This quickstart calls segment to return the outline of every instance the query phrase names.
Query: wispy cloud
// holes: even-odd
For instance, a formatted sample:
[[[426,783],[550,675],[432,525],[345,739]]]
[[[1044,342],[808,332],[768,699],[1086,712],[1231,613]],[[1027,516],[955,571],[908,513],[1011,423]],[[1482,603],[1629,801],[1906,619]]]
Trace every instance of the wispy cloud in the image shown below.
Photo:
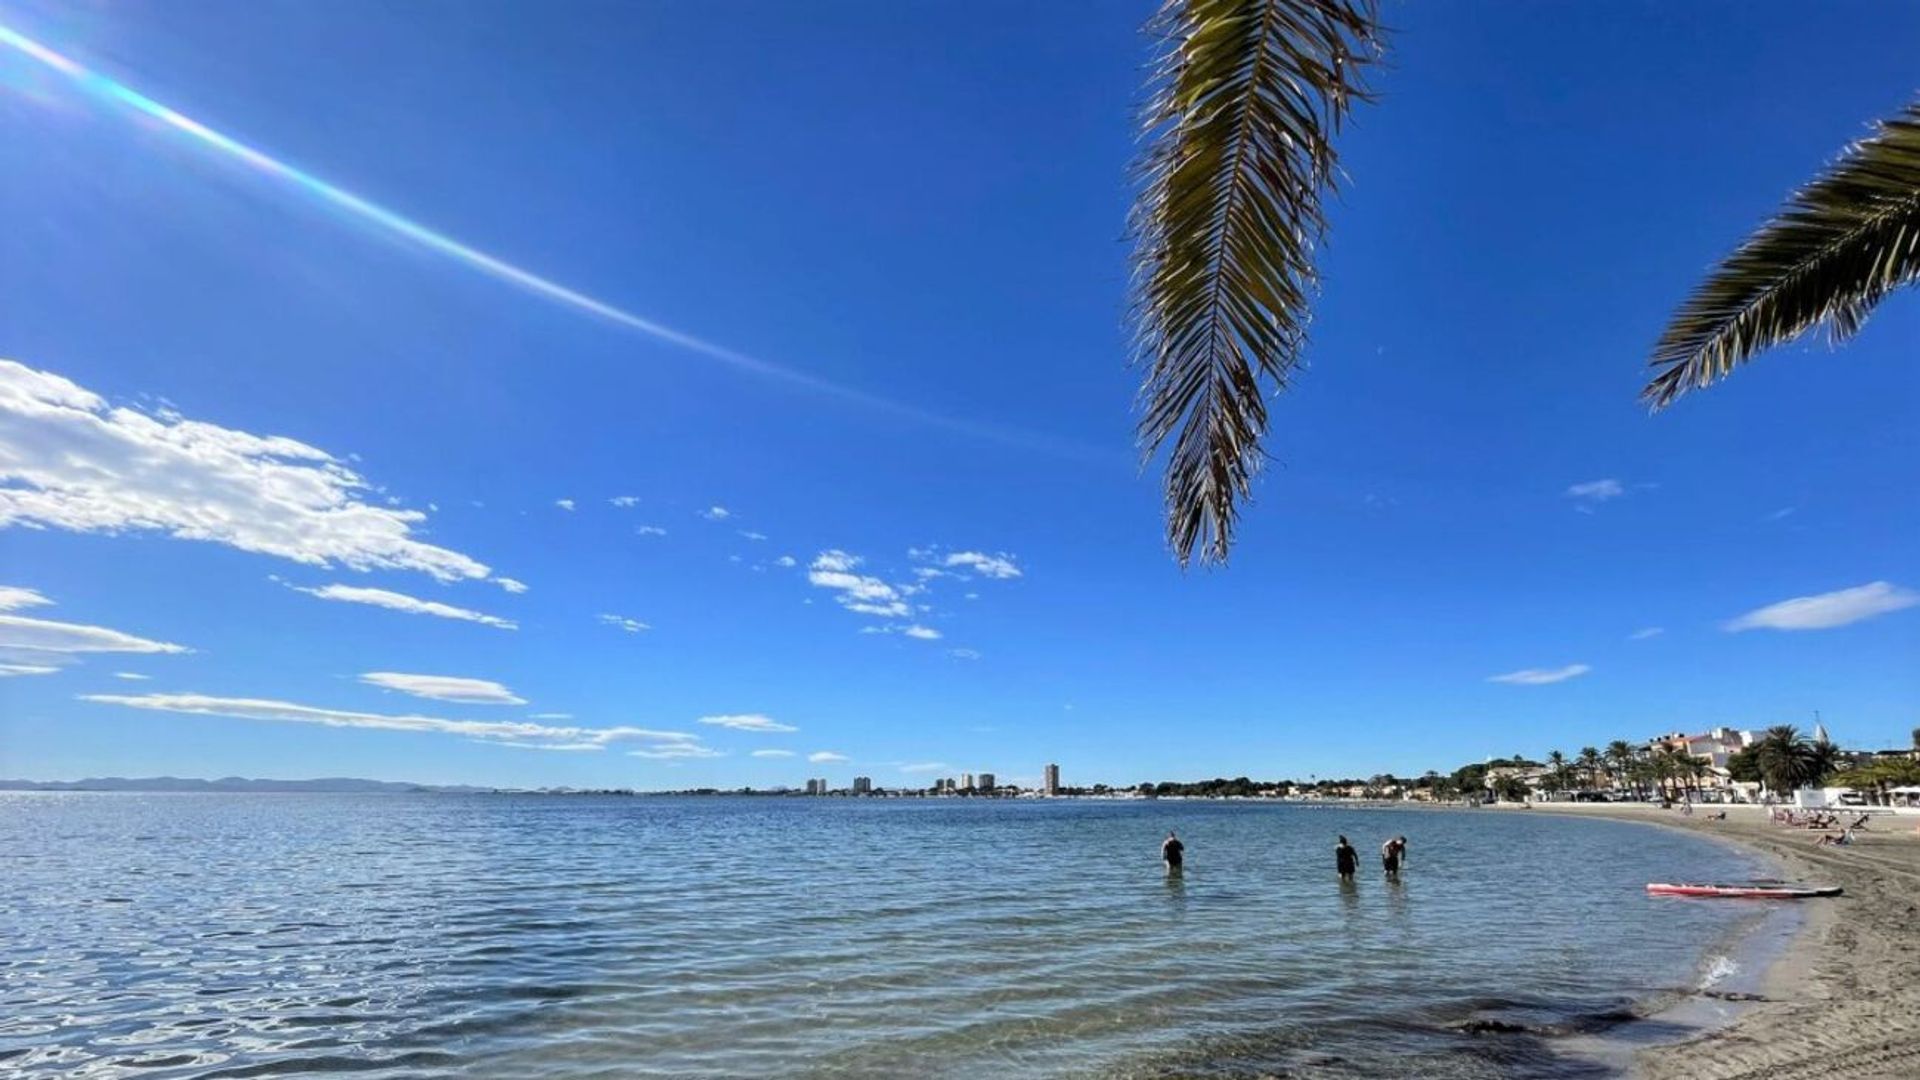
[[[563,511],[572,512],[576,510],[576,504],[574,500],[569,498],[556,499],[554,505]]]
[[[789,758],[795,756],[795,751],[780,749],[758,749],[751,752],[750,756],[758,758]]]
[[[830,549],[819,554],[810,565],[808,581],[815,586],[835,591],[835,600],[850,611],[879,617],[906,618],[912,614],[912,610],[896,587],[878,578],[854,572],[864,562],[860,557],[838,549]]]
[[[568,720],[573,719],[573,714],[562,712],[543,712],[529,714],[527,719],[536,720]]]
[[[0,678],[55,674],[65,669],[57,665],[30,663],[0,662]]]
[[[1546,685],[1562,682],[1586,674],[1592,670],[1589,664],[1577,663],[1554,669],[1525,669],[1488,677],[1489,682],[1517,685]]]
[[[1663,627],[1653,626],[1639,629],[1629,635],[1630,640],[1645,640],[1662,635],[1665,631]]]
[[[701,512],[701,516],[711,521],[722,521],[731,517],[733,513],[724,506],[714,505]]]
[[[698,735],[628,726],[601,728],[547,725],[523,721],[483,721],[414,715],[377,714],[310,706],[271,699],[231,698],[183,693],[132,695],[97,694],[81,695],[80,700],[159,712],[390,731],[439,733],[530,748],[565,749],[636,742],[673,746],[698,743]]]
[[[1749,612],[1725,623],[1723,628],[1731,632],[1759,629],[1794,631],[1835,628],[1911,607],[1920,604],[1920,594],[1885,581],[1876,582],[1822,594],[1787,599]]]
[[[740,530],[737,534],[748,540],[758,542],[763,542],[767,540],[768,536],[762,533],[750,530]]]
[[[925,774],[936,773],[948,770],[949,766],[941,762],[921,762],[905,764],[898,767],[901,772],[911,774]]]
[[[900,632],[906,636],[922,640],[938,640],[943,636],[939,630],[916,624],[904,627]]]
[[[16,524],[84,532],[153,531],[181,539],[211,542],[312,566],[416,571],[443,581],[486,578],[491,569],[467,555],[422,541],[412,531],[427,515],[382,504],[376,489],[332,454],[289,437],[257,435],[164,411],[148,413],[132,407],[110,407],[103,398],[58,375],[0,359],[0,527]]]
[[[505,577],[495,578],[496,583],[504,590],[510,594],[522,594],[528,591],[528,586],[516,579]]]
[[[807,760],[811,763],[837,763],[846,762],[851,759],[843,754],[831,751],[818,751],[808,755]]]
[[[293,590],[325,600],[373,606],[415,615],[425,615],[474,623],[507,630],[517,630],[517,623],[511,620],[435,601],[430,601],[384,589],[336,584],[320,587],[289,586]]]
[[[668,535],[668,530],[662,527],[651,525],[643,525],[636,528],[636,534],[642,536],[663,536]]]
[[[736,714],[728,715],[705,716],[699,718],[699,723],[718,726],[740,731],[771,733],[784,733],[795,732],[799,730],[796,726],[779,722],[760,714]]]
[[[463,704],[520,705],[527,702],[499,682],[483,679],[452,676],[386,672],[368,672],[359,676],[359,681],[365,684],[408,694],[416,697]]]
[[[113,673],[113,677],[121,680],[132,681],[146,681],[150,680],[151,676],[139,673],[122,671]]]
[[[982,577],[997,579],[1009,579],[1021,577],[1022,572],[1011,555],[1004,553],[993,555],[975,551],[964,551],[950,554],[945,557],[943,565],[949,568],[959,567],[968,569]]]
[[[151,640],[104,627],[0,614],[0,650],[18,650],[33,653],[73,654],[110,652],[159,654],[188,652],[185,647],[177,644]],[[34,589],[15,586],[0,586],[0,612],[51,605],[53,601]],[[52,662],[51,658],[14,656],[15,667],[38,669]],[[18,675],[46,673],[35,670],[13,672]]]
[[[603,624],[615,627],[627,633],[635,633],[650,630],[652,626],[642,621],[617,614],[603,613],[598,616],[598,621]]]
[[[626,752],[629,756],[652,759],[688,759],[713,758],[725,756],[724,752],[701,744],[689,743],[666,743]]]
[[[774,560],[775,564],[783,568],[791,568],[798,565],[797,559],[790,555],[783,555]]]
[[[1796,507],[1785,507],[1777,509],[1766,515],[1765,520],[1770,522],[1782,520],[1796,512]]]
[[[1576,508],[1584,512],[1591,512],[1593,508],[1607,501],[1618,498],[1626,494],[1626,487],[1621,481],[1611,478],[1603,478],[1586,482],[1573,484],[1566,490],[1565,496],[1576,501]]]
[[[950,649],[947,654],[955,659],[971,661],[982,659],[982,653],[975,649],[962,647]]]
[[[609,504],[617,508],[631,508],[639,504],[641,500],[637,496],[627,495],[622,495],[609,499]]]

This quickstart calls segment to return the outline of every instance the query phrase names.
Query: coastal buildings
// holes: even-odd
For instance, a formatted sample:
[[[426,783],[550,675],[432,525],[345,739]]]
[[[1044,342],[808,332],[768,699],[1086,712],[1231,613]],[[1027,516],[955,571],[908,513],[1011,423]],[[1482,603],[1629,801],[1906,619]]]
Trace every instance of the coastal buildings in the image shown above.
[[[978,777],[978,790],[989,794],[993,793],[996,787],[995,776],[991,773],[981,773]]]
[[[1048,763],[1044,769],[1043,792],[1048,796],[1056,796],[1060,794],[1060,783],[1059,768],[1058,764]]]
[[[974,778],[972,773],[963,773],[959,788],[963,791],[971,792],[974,788]]]
[[[866,795],[872,793],[872,779],[864,776],[856,776],[852,782],[852,792],[857,795]]]

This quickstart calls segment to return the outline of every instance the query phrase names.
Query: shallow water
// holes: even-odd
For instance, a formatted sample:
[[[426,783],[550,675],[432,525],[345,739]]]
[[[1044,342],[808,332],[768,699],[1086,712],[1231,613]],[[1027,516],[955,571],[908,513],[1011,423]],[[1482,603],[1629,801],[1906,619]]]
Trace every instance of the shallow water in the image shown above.
[[[1748,855],[1692,836],[1615,822],[1475,811],[1398,811],[1234,803],[569,797],[0,793],[0,1073],[89,1076],[248,1076],[319,1070],[393,1076],[867,1076],[993,1074],[1032,1076],[1286,1075],[1577,1076],[1597,1070],[1561,1052],[1572,1038],[1621,1024],[1634,1000],[1699,983],[1717,947],[1753,907],[1647,898],[1648,879],[1750,877],[1762,870]],[[1342,888],[1330,870],[1334,834],[1346,833],[1363,852],[1359,882]],[[1382,881],[1376,851],[1394,833],[1410,837],[1410,861],[1400,885]],[[1185,877],[1168,882],[1156,854],[1168,827],[1188,843]]]

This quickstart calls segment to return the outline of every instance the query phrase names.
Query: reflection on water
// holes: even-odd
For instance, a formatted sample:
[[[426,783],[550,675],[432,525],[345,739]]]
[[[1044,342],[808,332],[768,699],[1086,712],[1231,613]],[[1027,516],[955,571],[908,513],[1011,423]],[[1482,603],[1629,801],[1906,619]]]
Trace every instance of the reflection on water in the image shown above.
[[[345,1069],[409,1076],[669,1076],[1132,1075],[1575,1075],[1580,1068],[1552,1056],[1554,1032],[1614,1023],[1635,996],[1691,981],[1697,951],[1738,916],[1726,906],[1662,904],[1657,922],[1641,887],[1650,878],[1752,874],[1742,856],[1690,837],[1611,823],[1505,815],[1222,804],[593,798],[589,797],[0,794],[0,1072],[36,1075],[230,1076]],[[1400,881],[1337,881],[1328,850],[1340,831],[1359,839],[1406,833],[1423,853]],[[1165,874],[1157,845],[1170,827],[1189,843],[1185,874]]]

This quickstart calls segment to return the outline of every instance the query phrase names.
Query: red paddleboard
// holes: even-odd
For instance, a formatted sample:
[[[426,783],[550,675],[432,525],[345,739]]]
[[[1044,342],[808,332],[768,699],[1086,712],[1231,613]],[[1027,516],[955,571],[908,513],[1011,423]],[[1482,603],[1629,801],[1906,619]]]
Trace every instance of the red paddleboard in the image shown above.
[[[1688,883],[1682,884],[1650,883],[1645,887],[1648,893],[1654,895],[1715,898],[1794,899],[1839,896],[1843,890],[1838,886],[1814,886],[1772,882],[1756,883],[1747,884],[1729,883]]]

